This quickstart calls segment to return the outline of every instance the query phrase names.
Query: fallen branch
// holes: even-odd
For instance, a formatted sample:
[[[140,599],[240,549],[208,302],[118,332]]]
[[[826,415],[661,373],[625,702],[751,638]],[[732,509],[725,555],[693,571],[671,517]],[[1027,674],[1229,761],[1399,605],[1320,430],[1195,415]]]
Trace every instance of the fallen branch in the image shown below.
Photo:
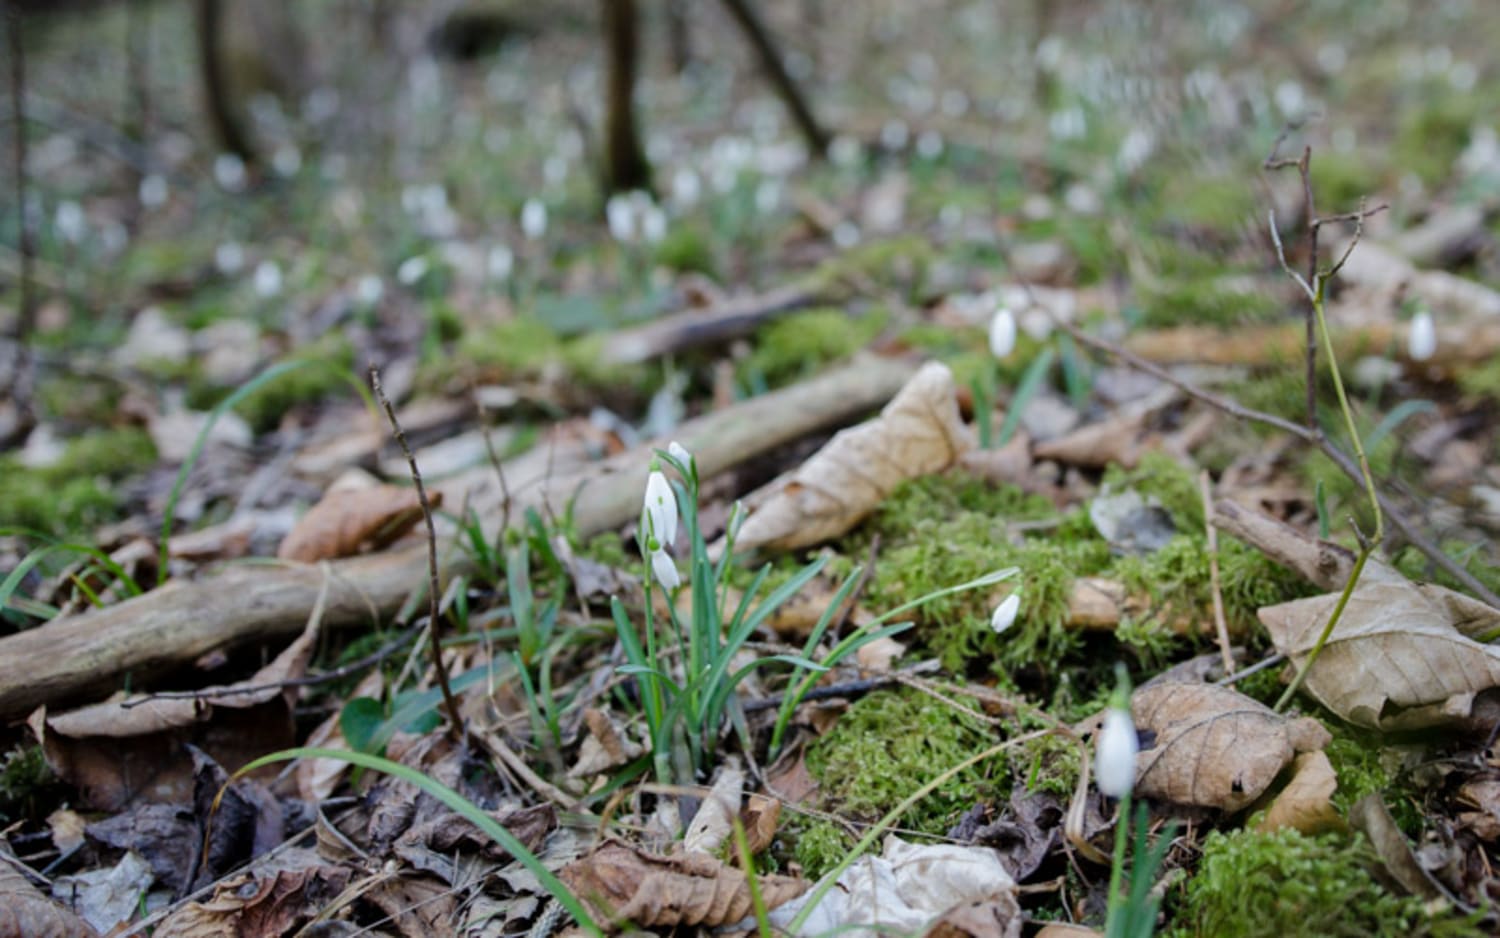
[[[663,317],[641,326],[623,330],[606,337],[602,358],[608,364],[636,364],[697,347],[722,343],[748,335],[761,324],[779,315],[817,303],[819,293],[806,286],[788,286],[758,295],[734,299],[706,310],[690,310]]]
[[[38,706],[106,696],[128,675],[136,684],[217,648],[294,634],[303,627],[323,585],[324,575],[317,566],[289,564],[268,567],[235,566],[193,582],[176,582],[118,605],[52,621],[26,632],[0,639],[0,719],[18,719]],[[698,418],[679,427],[675,437],[692,451],[705,478],[760,456],[812,432],[856,419],[887,401],[916,369],[910,361],[862,359],[820,377]],[[650,446],[643,446],[512,494],[513,517],[523,517],[527,506],[561,513],[571,501],[575,528],[584,537],[625,524],[637,515],[649,465]],[[421,546],[331,563],[325,618],[327,625],[372,624],[394,613],[427,571],[427,547]],[[441,581],[472,571],[471,561],[447,541]],[[501,505],[497,482],[491,498],[471,498],[483,521],[499,522]]]

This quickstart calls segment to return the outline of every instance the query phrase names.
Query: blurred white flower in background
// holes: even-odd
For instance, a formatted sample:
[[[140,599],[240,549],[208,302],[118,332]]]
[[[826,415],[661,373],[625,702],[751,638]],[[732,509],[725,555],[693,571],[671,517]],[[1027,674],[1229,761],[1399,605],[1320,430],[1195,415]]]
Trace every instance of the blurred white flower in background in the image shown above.
[[[666,237],[668,225],[666,213],[658,206],[653,203],[647,206],[642,212],[640,218],[641,235],[645,242],[653,245],[658,244]]]
[[[272,168],[279,175],[283,177],[291,177],[297,174],[302,165],[302,156],[299,149],[295,145],[288,143],[284,143],[276,148],[272,156]]]
[[[54,224],[58,237],[67,243],[76,244],[82,241],[87,232],[87,219],[84,211],[77,201],[66,200],[59,203],[54,213]]]
[[[244,189],[247,179],[247,174],[244,162],[238,155],[231,153],[221,153],[215,159],[213,165],[213,175],[216,182],[222,189],[231,192],[238,192]]]
[[[486,268],[488,276],[493,280],[500,282],[507,280],[513,271],[514,265],[514,252],[506,245],[500,244],[492,247],[487,255]]]
[[[637,227],[636,222],[636,210],[634,200],[626,193],[616,193],[607,200],[605,208],[607,225],[611,235],[618,243],[627,244],[635,240]]]
[[[266,260],[258,264],[253,274],[253,288],[256,294],[263,298],[272,298],[281,292],[283,284],[283,278],[281,269],[278,263],[272,260]]]
[[[990,322],[988,337],[990,350],[996,359],[1004,360],[1014,351],[1017,337],[1017,323],[1013,312],[1005,305],[997,309]]]
[[[1422,362],[1429,360],[1437,350],[1437,340],[1434,321],[1430,312],[1424,309],[1418,312],[1410,322],[1408,340],[1408,354],[1413,361]]]
[[[545,204],[533,197],[527,200],[522,207],[520,222],[523,234],[528,240],[538,240],[545,235],[548,225],[548,213]]]
[[[382,278],[374,274],[367,274],[360,277],[356,283],[355,290],[355,296],[358,302],[364,306],[369,307],[376,305],[384,296],[384,284]]]
[[[138,198],[143,207],[150,209],[155,209],[166,203],[169,193],[169,187],[167,181],[160,174],[148,174],[141,179],[138,188]]]
[[[701,181],[697,172],[690,167],[683,166],[676,169],[672,177],[670,199],[673,207],[680,211],[688,209],[696,205],[699,200],[701,192]]]
[[[405,286],[412,286],[419,282],[428,272],[430,268],[430,263],[424,255],[415,255],[403,261],[398,267],[396,276],[399,283]]]
[[[216,247],[214,256],[215,266],[219,273],[226,276],[237,274],[245,265],[245,253],[243,247],[237,242],[229,241],[220,244]]]

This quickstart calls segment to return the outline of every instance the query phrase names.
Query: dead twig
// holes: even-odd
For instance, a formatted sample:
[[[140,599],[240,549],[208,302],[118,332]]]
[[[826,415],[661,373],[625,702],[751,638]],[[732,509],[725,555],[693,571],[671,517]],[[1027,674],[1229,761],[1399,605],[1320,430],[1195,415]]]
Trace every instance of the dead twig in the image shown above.
[[[442,658],[442,650],[438,632],[439,600],[441,590],[437,556],[437,538],[431,505],[415,458],[401,427],[393,406],[381,384],[378,370],[372,363],[369,372],[373,392],[383,408],[392,427],[393,433],[407,460],[422,511],[427,535],[429,610],[428,621],[428,639],[434,668],[449,719],[448,733],[455,742],[462,741],[463,724],[459,708],[450,686],[446,665]]]

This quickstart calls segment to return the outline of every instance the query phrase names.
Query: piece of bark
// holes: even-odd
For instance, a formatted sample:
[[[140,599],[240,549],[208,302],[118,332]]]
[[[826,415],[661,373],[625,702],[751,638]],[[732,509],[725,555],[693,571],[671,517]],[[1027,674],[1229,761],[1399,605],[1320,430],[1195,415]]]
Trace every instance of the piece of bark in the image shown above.
[[[706,345],[719,344],[748,335],[765,322],[780,315],[808,306],[818,301],[817,291],[801,286],[786,286],[762,294],[737,298],[705,310],[690,310],[659,318],[647,324],[619,331],[605,339],[602,357],[606,364],[635,364]]]
[[[426,545],[330,563],[327,573],[315,566],[235,567],[193,582],[176,582],[121,604],[54,621],[0,640],[0,719],[21,718],[37,707],[106,696],[128,672],[136,683],[212,650],[239,643],[283,637],[302,630],[328,578],[324,623],[333,626],[363,623],[392,614],[424,578]],[[913,362],[862,358],[820,377],[695,419],[678,428],[674,437],[693,452],[705,479],[808,434],[861,416],[887,401],[916,370]],[[519,523],[527,506],[563,514],[571,500],[576,530],[584,537],[628,523],[639,511],[652,448],[648,444],[529,489],[512,499],[511,519]],[[499,523],[501,503],[498,482],[469,500],[488,531]],[[443,581],[471,570],[471,560],[442,544]]]
[[[1133,334],[1124,342],[1125,349],[1153,362],[1192,363],[1267,367],[1299,362],[1305,353],[1306,329],[1300,322],[1281,325],[1237,327],[1231,331],[1199,326],[1188,326]],[[1483,363],[1500,350],[1500,318],[1478,319],[1443,316],[1437,322],[1437,348],[1425,364],[1447,366]],[[1404,359],[1406,355],[1407,323],[1393,321],[1368,323],[1348,328],[1333,326],[1332,339],[1340,360],[1350,360],[1362,354],[1379,354],[1388,349]]]

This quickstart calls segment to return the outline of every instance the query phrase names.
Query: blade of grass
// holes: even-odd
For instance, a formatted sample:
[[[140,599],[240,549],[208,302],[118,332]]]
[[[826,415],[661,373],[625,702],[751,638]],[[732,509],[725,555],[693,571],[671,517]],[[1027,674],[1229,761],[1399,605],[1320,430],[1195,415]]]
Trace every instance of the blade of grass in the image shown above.
[[[571,914],[580,927],[597,938],[603,938],[604,933],[578,898],[517,838],[483,810],[452,789],[411,767],[380,757],[362,753],[307,747],[297,747],[269,754],[252,761],[237,771],[219,792],[214,801],[214,810],[231,782],[257,769],[274,763],[299,759],[333,759],[396,777],[417,787],[472,823],[507,851],[536,877],[541,886]]]

